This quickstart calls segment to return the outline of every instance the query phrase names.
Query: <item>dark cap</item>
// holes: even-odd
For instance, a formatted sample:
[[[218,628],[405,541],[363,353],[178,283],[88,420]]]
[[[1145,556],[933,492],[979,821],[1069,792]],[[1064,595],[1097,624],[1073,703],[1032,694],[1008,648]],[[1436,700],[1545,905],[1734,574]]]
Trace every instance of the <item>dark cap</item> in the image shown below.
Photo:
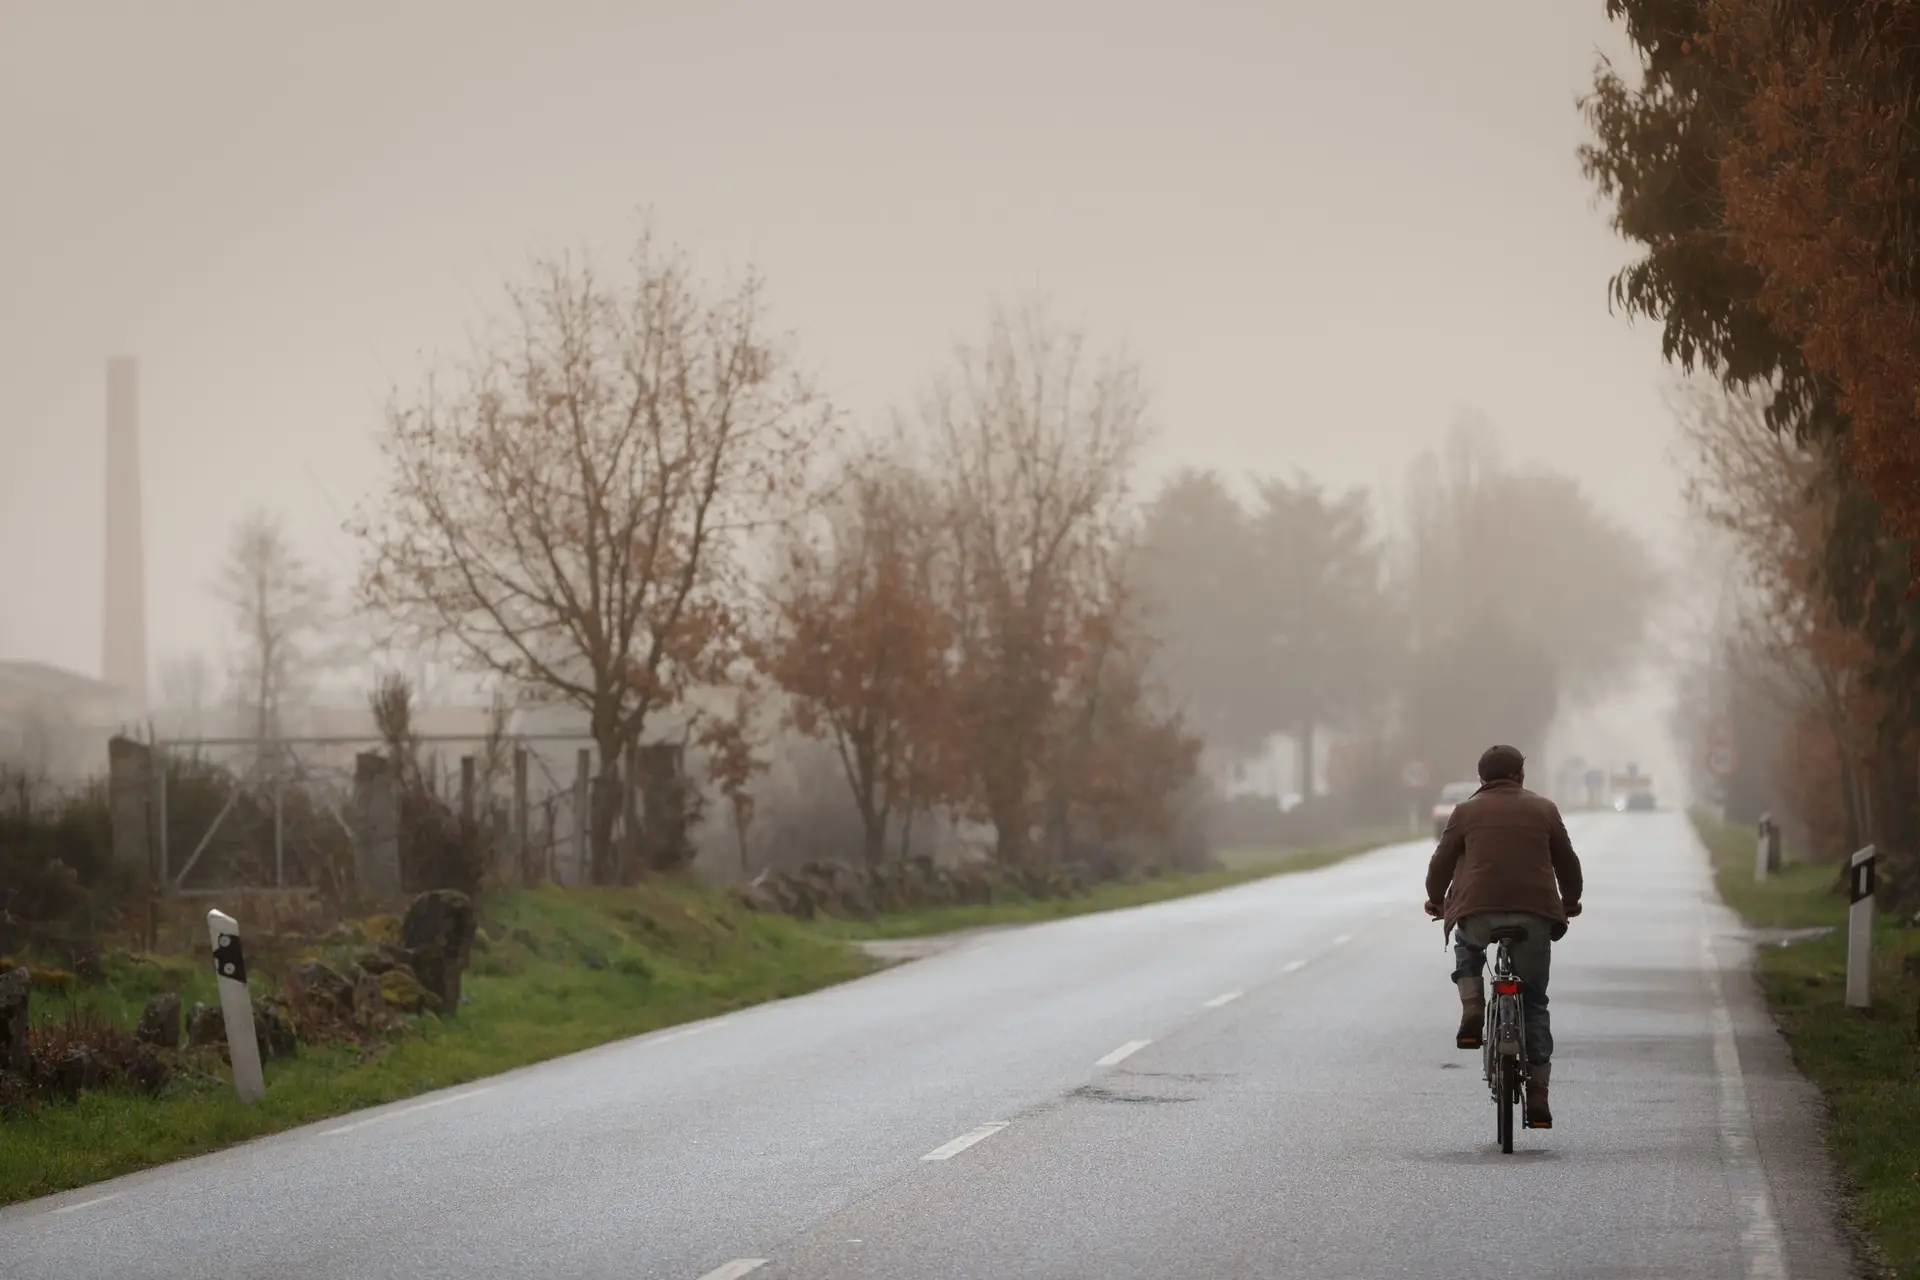
[[[1495,745],[1484,752],[1479,761],[1478,770],[1480,780],[1484,783],[1519,778],[1522,774],[1525,762],[1523,755],[1517,748],[1506,745]]]

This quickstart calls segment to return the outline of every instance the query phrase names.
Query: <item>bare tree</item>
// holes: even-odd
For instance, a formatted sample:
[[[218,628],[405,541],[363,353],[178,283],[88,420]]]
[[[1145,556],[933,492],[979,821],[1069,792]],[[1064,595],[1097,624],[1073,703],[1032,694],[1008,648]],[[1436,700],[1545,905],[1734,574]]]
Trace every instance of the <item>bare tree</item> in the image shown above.
[[[729,682],[740,657],[738,606],[743,545],[752,530],[777,516],[804,493],[809,461],[832,423],[832,414],[766,331],[758,277],[716,297],[701,291],[682,255],[663,251],[643,232],[623,283],[608,283],[592,267],[565,260],[540,265],[529,285],[510,289],[511,310],[500,336],[463,367],[451,392],[433,384],[391,407],[383,439],[390,477],[379,503],[354,521],[367,549],[362,585],[365,602],[427,635],[450,639],[471,666],[584,711],[603,764],[592,817],[594,874],[603,883],[617,875],[612,841],[623,769],[655,711],[685,704],[689,687]]]
[[[194,650],[181,654],[171,655],[160,662],[157,683],[158,704],[170,721],[173,732],[188,737],[199,737],[206,733],[206,716],[215,693],[215,678],[211,662],[203,651]]]
[[[331,658],[326,643],[330,603],[328,583],[295,552],[277,516],[259,510],[242,519],[235,529],[213,590],[228,609],[233,641],[231,696],[257,742],[264,744],[283,735],[285,712],[309,691],[314,674]]]
[[[1407,671],[1408,745],[1430,762],[1448,758],[1460,742],[1486,735],[1523,745],[1542,741],[1560,707],[1593,701],[1634,673],[1647,655],[1649,626],[1666,583],[1642,540],[1603,511],[1573,478],[1549,471],[1507,466],[1486,424],[1469,417],[1456,424],[1441,450],[1421,456],[1411,471],[1401,569],[1411,643]]]
[[[1819,444],[1805,445],[1768,427],[1765,394],[1731,393],[1699,384],[1681,387],[1670,401],[1692,459],[1686,495],[1696,514],[1729,539],[1735,562],[1736,620],[1723,639],[1749,686],[1788,717],[1810,711],[1829,736],[1844,795],[1847,846],[1859,847],[1867,830],[1865,761],[1872,749],[1872,720],[1867,677],[1874,651],[1859,631],[1844,624],[1826,579],[1823,558],[1840,496]]]
[[[1003,861],[1022,860],[1032,845],[1052,728],[1080,657],[1094,642],[1115,557],[1126,533],[1130,473],[1146,434],[1147,402],[1137,364],[1124,356],[1089,357],[1083,337],[1055,326],[1040,307],[995,317],[983,343],[958,350],[951,373],[935,385],[923,404],[954,548],[953,610],[957,634],[957,705],[964,709],[968,763]]]

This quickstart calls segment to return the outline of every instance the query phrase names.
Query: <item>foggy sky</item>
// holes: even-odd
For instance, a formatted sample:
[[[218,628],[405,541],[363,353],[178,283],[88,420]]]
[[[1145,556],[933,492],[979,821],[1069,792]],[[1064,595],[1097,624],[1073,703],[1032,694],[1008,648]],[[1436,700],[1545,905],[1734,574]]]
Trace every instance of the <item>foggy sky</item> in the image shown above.
[[[871,0],[273,5],[13,0],[0,18],[0,654],[98,670],[103,360],[120,352],[140,358],[152,655],[218,646],[222,629],[206,590],[234,519],[254,503],[283,510],[300,546],[344,581],[354,561],[339,522],[377,476],[371,434],[390,383],[413,384],[429,358],[456,354],[531,252],[586,246],[617,253],[642,204],[715,275],[751,259],[769,274],[776,316],[852,414],[870,420],[983,323],[991,302],[1043,291],[1061,316],[1133,347],[1151,375],[1163,430],[1153,460],[1391,485],[1463,404],[1484,409],[1516,450],[1579,474],[1626,521],[1665,542],[1676,506],[1656,332],[1607,314],[1606,279],[1625,257],[1573,160],[1585,130],[1574,106],[1599,51],[1621,48],[1598,0],[1346,4],[980,0],[960,7]]]

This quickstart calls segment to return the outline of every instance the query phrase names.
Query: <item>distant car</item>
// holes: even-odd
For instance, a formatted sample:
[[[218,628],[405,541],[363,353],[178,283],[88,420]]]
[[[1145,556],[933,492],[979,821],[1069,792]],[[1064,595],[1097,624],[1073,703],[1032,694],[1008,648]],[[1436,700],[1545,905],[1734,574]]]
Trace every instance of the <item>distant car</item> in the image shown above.
[[[1442,835],[1454,809],[1458,804],[1471,797],[1480,788],[1477,782],[1464,782],[1446,785],[1432,811],[1435,840]]]
[[[1651,791],[1639,790],[1617,798],[1613,804],[1617,812],[1649,812],[1657,810],[1656,798]]]

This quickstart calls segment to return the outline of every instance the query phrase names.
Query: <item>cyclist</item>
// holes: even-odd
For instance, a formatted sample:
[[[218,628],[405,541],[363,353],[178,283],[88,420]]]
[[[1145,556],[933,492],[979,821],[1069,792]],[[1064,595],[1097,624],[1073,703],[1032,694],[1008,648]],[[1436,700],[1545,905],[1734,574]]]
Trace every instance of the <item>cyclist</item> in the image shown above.
[[[1564,937],[1570,918],[1581,913],[1582,868],[1555,803],[1524,788],[1524,757],[1514,746],[1496,745],[1483,753],[1478,766],[1480,789],[1454,809],[1431,859],[1426,880],[1427,914],[1444,920],[1448,934],[1454,937],[1454,979],[1462,1001],[1462,1019],[1455,1043],[1462,1049],[1480,1049],[1487,1003],[1482,978],[1490,931],[1504,925],[1522,925],[1529,932],[1512,947],[1515,975],[1522,983],[1529,1082],[1526,1103],[1527,1124],[1538,1129],[1552,1127],[1548,1088],[1553,1047],[1547,1001],[1551,942]]]

